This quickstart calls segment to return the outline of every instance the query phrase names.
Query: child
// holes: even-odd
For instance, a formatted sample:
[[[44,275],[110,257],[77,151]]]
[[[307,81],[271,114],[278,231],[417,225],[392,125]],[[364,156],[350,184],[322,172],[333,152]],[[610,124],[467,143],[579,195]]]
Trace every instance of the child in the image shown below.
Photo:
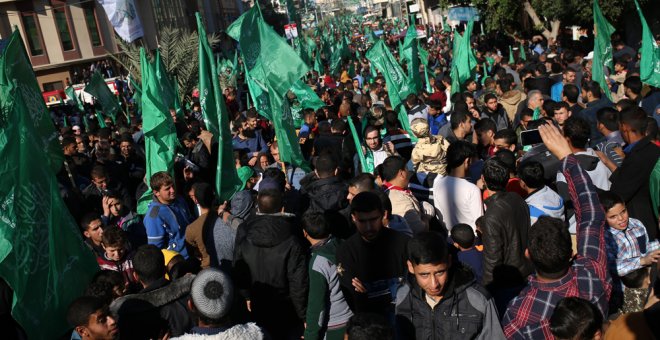
[[[610,266],[610,271],[616,276],[621,277],[637,269],[656,263],[660,258],[660,253],[658,241],[654,241],[650,242],[645,227],[639,220],[629,217],[624,201],[619,196],[612,192],[604,192],[599,195],[600,201],[605,212],[607,223],[609,227],[606,229],[605,236],[608,259]]]
[[[457,255],[459,262],[471,268],[477,281],[480,282],[482,278],[483,272],[482,262],[483,258],[482,252],[475,247],[476,239],[473,228],[466,224],[461,223],[454,226],[451,230],[451,239],[454,245],[459,251]]]
[[[411,129],[413,133],[419,140],[412,151],[411,160],[416,172],[422,172],[435,173],[442,176],[446,176],[446,154],[450,143],[441,136],[431,136],[429,130],[429,124],[424,118],[415,118],[411,123]]]
[[[625,287],[623,299],[623,305],[621,309],[621,313],[626,313],[639,312],[643,310],[645,305],[651,282],[650,275],[650,268],[644,267],[631,272],[626,275],[621,277],[621,280]]]
[[[116,226],[111,226],[104,231],[101,244],[104,250],[104,254],[101,256],[97,256],[97,262],[102,270],[111,270],[119,272],[123,275],[126,286],[131,284],[138,283],[134,275],[134,271],[132,261],[132,254],[128,254],[129,244],[125,232]]]

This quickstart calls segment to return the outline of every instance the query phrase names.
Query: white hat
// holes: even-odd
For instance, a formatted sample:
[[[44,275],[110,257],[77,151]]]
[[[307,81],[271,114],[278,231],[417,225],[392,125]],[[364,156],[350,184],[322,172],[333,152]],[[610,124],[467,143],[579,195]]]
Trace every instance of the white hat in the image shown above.
[[[586,60],[592,60],[593,58],[593,56],[594,52],[592,51],[590,52],[589,52],[587,56],[583,58]]]

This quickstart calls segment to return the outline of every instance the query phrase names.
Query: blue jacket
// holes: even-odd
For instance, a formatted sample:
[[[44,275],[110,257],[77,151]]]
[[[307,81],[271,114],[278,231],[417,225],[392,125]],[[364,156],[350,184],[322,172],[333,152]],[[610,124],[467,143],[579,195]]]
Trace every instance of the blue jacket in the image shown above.
[[[188,255],[185,245],[185,230],[187,225],[191,223],[192,219],[185,203],[182,199],[178,198],[171,204],[167,205],[154,200],[148,205],[148,211],[143,220],[147,235],[148,243],[156,246],[162,249],[169,249],[177,252],[187,259]]]
[[[245,150],[248,154],[249,159],[257,154],[255,153],[264,152],[268,152],[268,147],[267,142],[264,140],[260,131],[255,131],[255,137],[244,140],[237,136],[232,139],[233,150]]]

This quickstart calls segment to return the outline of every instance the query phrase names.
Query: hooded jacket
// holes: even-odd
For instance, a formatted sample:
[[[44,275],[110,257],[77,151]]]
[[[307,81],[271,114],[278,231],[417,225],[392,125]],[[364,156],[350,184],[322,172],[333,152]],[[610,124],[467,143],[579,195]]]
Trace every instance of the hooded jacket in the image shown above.
[[[564,205],[562,197],[547,186],[544,187],[531,193],[525,200],[529,207],[530,211],[530,223],[534,224],[539,217],[544,216],[548,216],[564,220]]]
[[[511,90],[504,93],[500,98],[500,103],[503,107],[507,114],[509,121],[514,121],[515,116],[518,109],[519,104],[526,99],[526,95],[522,92],[518,90]]]
[[[251,300],[252,313],[257,323],[280,324],[280,327],[286,327],[296,320],[300,321],[305,318],[308,280],[306,260],[306,248],[296,234],[291,223],[293,215],[285,213],[275,214],[257,214],[249,217],[239,228],[237,232],[234,257],[234,279],[240,294],[245,298]]]
[[[424,291],[416,282],[414,278],[410,278],[406,284],[397,292],[396,313],[396,324],[398,339],[415,339],[419,340],[432,339],[505,339],[499,320],[497,311],[493,299],[485,289],[476,283],[473,272],[459,264],[453,264],[448,274],[449,276],[443,296],[439,303],[432,308],[427,302]]]
[[[302,206],[301,211],[311,211],[322,212],[329,221],[332,229],[331,233],[340,238],[344,239],[350,236],[353,232],[350,225],[350,208],[347,197],[348,193],[348,185],[336,176],[320,179],[313,173],[311,173],[301,180],[301,184]]]

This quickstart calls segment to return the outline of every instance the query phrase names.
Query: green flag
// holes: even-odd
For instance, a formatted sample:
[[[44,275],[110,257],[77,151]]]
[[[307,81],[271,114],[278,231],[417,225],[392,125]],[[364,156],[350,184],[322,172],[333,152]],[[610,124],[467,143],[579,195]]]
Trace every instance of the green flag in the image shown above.
[[[205,104],[207,117],[213,121],[213,125],[219,130],[214,135],[217,139],[219,144],[218,149],[218,157],[215,182],[215,188],[221,202],[228,201],[232,198],[234,194],[242,188],[242,182],[238,176],[233,156],[232,136],[229,127],[229,116],[221,90],[218,77],[214,76],[217,72],[212,50],[208,42],[204,26],[202,22],[200,14],[196,13],[198,29],[200,40],[199,45],[200,79],[206,78],[205,89]],[[236,60],[234,66],[238,66]],[[206,70],[206,74],[201,73]]]
[[[353,121],[351,117],[347,117],[348,124],[350,129],[351,133],[356,149],[362,172],[369,172],[366,160],[358,134]]]
[[[148,185],[152,175],[157,172],[165,171],[174,177],[174,160],[178,142],[173,120],[169,112],[168,104],[169,99],[164,97],[157,73],[157,66],[155,62],[151,62],[147,59],[145,51],[141,47],[140,54],[140,62],[142,86],[142,110],[143,128],[145,140],[146,166],[146,180]],[[146,214],[149,204],[152,200],[152,191],[148,189],[139,200],[137,210],[139,214]]]
[[[509,55],[508,64],[511,65],[515,64],[515,61],[513,51],[511,45],[509,45]]]
[[[442,16],[443,30],[446,33],[450,33],[452,30],[450,25],[448,24],[445,16]]]
[[[415,91],[410,87],[408,79],[399,65],[389,51],[383,40],[379,40],[366,54],[366,58],[371,61],[371,65],[376,67],[383,75],[385,79],[391,104],[393,109],[398,112],[398,117],[401,124],[404,129],[409,132],[411,139],[415,137],[411,132],[409,122],[405,108],[402,104],[407,96]],[[400,107],[404,109],[402,111]]]
[[[245,72],[247,84],[248,85],[249,95],[251,97],[254,104],[255,108],[259,114],[268,119],[272,121],[271,108],[270,102],[267,91],[264,85],[261,84],[250,76],[246,68]]]
[[[97,71],[92,76],[89,83],[83,90],[95,97],[101,105],[104,114],[110,117],[114,123],[116,120],[117,113],[121,112],[122,110],[116,97],[110,90],[101,74]]]
[[[417,35],[415,26],[411,25],[407,28],[407,32],[404,40],[401,58],[406,61],[408,72],[408,80],[410,81],[410,85],[413,89],[414,93],[418,93],[422,91],[422,84],[421,77],[419,73],[419,67],[420,63],[418,51],[418,46]]]
[[[433,93],[433,89],[429,81],[429,79],[427,67],[428,66],[424,65],[424,71],[426,88],[426,92],[430,94],[431,93]]]
[[[74,105],[79,111],[84,112],[84,107],[82,103],[80,102],[75,94],[75,90],[72,86],[68,86],[65,90],[66,95],[70,98]]]
[[[51,144],[59,144],[56,132],[47,110],[19,33],[15,31],[8,39],[0,41],[0,155],[2,161],[0,167],[0,268],[0,275],[13,290],[11,314],[27,333],[28,339],[50,339],[70,329],[65,318],[68,305],[82,293],[98,268],[95,257],[84,244],[78,227],[61,198],[55,174],[60,170],[63,155],[60,147],[51,148]]]
[[[129,75],[129,80],[131,85],[133,89],[133,95],[132,99],[135,106],[137,107],[138,111],[140,111],[141,103],[141,95],[142,91],[140,87],[135,81],[133,77]]]
[[[521,40],[519,48],[520,50],[519,54],[521,60],[525,61],[527,60],[526,57],[525,49],[524,45]]]
[[[297,99],[300,103],[303,109],[311,108],[317,110],[325,106],[327,106],[310,87],[301,80],[297,80],[292,87],[291,90],[296,96]]]
[[[592,63],[592,80],[598,82],[601,88],[608,98],[611,100],[611,92],[607,84],[607,80],[604,73],[604,68],[606,67],[613,68],[612,59],[612,54],[611,35],[614,31],[614,27],[606,20],[602,13],[598,4],[598,0],[593,0],[593,11],[595,38],[594,41],[594,53]]]
[[[314,70],[320,75],[318,76],[323,75],[324,71],[321,59],[321,55],[320,50],[317,50],[314,60]]]
[[[177,105],[178,92],[176,91],[177,86],[174,81],[169,75],[159,53],[156,53],[155,58],[155,65],[156,75],[160,89],[159,90],[164,97],[163,101],[167,104],[168,114],[170,109],[177,111]],[[183,113],[179,106],[180,114],[177,112],[177,117],[183,119]]]
[[[642,41],[640,67],[640,77],[643,82],[660,89],[660,48],[656,43],[655,39],[636,0],[635,0],[635,4],[642,26]]]
[[[454,33],[452,64],[451,66],[452,82],[451,94],[461,91],[461,87],[468,79],[472,78],[475,67],[476,69],[477,61],[471,46],[470,40],[474,21],[469,21],[462,36],[457,32]],[[460,85],[457,88],[454,84]]]
[[[422,64],[428,67],[429,52],[421,47],[417,48],[419,49],[418,54],[419,54],[419,58]]]
[[[310,70],[296,53],[263,19],[258,5],[255,5],[227,28],[227,34],[239,42],[243,55],[243,59],[250,77],[261,86],[261,90],[267,93],[270,104],[270,112],[278,142],[281,160],[305,169],[309,169],[303,158],[293,124],[289,100],[285,97],[292,85]]]
[[[95,111],[95,116],[97,119],[99,126],[99,128],[107,128],[107,126],[103,117],[98,111]]]

